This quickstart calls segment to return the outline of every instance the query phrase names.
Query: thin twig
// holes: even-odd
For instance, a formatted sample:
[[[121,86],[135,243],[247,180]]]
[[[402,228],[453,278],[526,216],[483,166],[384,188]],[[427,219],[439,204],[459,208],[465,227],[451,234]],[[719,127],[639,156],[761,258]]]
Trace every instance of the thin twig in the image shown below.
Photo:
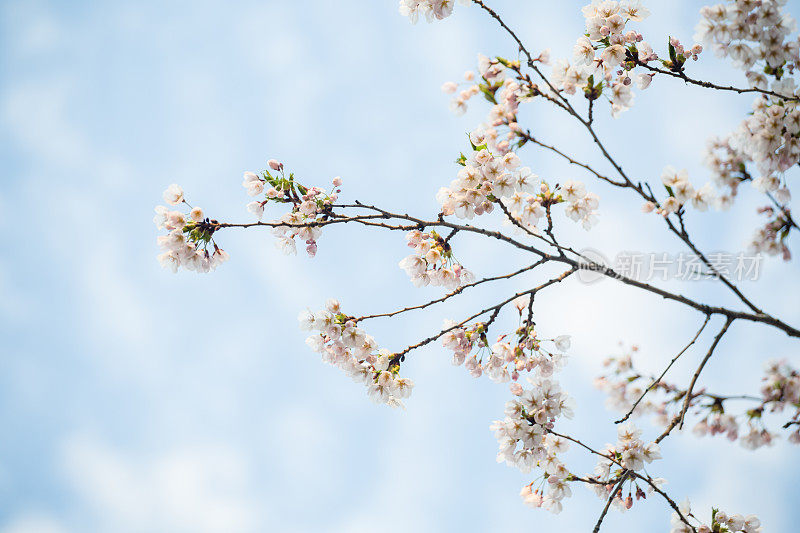
[[[650,71],[671,76],[682,80],[687,83],[707,88],[735,92],[740,94],[749,93],[758,93],[776,97],[786,101],[795,101],[800,100],[800,98],[793,96],[788,96],[765,89],[755,88],[740,88],[732,86],[725,86],[706,81],[691,78],[682,70],[677,72],[652,66],[639,60],[640,59],[634,57],[634,60],[637,65],[641,66]]]
[[[655,378],[647,388],[634,403],[625,416],[615,421],[615,425],[626,421],[631,416],[638,405],[648,393],[651,390],[658,384],[681,355],[687,351],[696,341],[710,320],[710,315],[707,315],[702,325],[695,335],[691,340],[670,362],[658,378]]]
[[[541,290],[565,279],[578,269],[573,268],[557,276],[536,287],[517,293],[503,301],[497,304],[482,310],[465,319],[461,322],[444,329],[437,333],[415,344],[410,346],[399,352],[393,354],[392,359],[396,360],[413,350],[422,347],[439,338],[445,334],[464,325],[468,322],[484,314],[491,312],[495,312],[494,318],[503,307],[517,298],[527,295],[531,295],[531,297]]]
[[[706,364],[712,355],[718,343],[725,334],[733,321],[733,318],[728,318],[720,331],[714,340],[709,350],[694,374],[687,390],[686,396],[679,417],[680,417],[679,430],[683,428],[684,419],[692,397],[692,392],[695,384]]]
[[[419,305],[408,307],[390,312],[363,316],[355,319],[354,322],[358,322],[370,319],[382,317],[391,317],[406,312],[425,308],[438,303],[443,302],[450,298],[459,294],[469,288],[489,282],[504,279],[509,279],[528,271],[532,270],[546,262],[546,259],[540,259],[532,264],[508,274],[489,277],[467,284],[461,286],[444,296]]]
[[[725,323],[720,331],[714,339],[708,351],[694,374],[686,393],[683,405],[679,414],[673,418],[670,424],[665,430],[654,442],[659,443],[670,434],[676,426],[680,425],[679,429],[682,429],[684,419],[690,403],[693,397],[692,394],[693,388],[706,363],[714,353],[715,348],[730,326],[734,319],[728,316]]]
[[[630,475],[632,471],[625,469],[622,474],[614,489],[610,495],[593,530],[593,533],[597,533],[599,532],[603,521],[613,501],[621,491],[624,483]]]

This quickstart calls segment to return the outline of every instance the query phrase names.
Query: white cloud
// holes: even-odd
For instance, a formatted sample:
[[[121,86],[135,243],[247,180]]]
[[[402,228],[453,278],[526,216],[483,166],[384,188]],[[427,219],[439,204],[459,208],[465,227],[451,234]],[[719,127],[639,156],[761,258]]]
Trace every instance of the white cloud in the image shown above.
[[[121,451],[91,437],[73,436],[66,441],[63,449],[62,466],[69,485],[74,489],[82,504],[90,509],[98,530],[131,531],[149,531],[236,532],[255,531],[260,517],[268,506],[253,499],[248,465],[244,458],[233,450],[224,446],[196,446],[170,450],[154,456]]]
[[[0,529],[1,533],[64,533],[66,530],[56,521],[44,515],[27,513],[20,516],[15,517],[8,523]]]

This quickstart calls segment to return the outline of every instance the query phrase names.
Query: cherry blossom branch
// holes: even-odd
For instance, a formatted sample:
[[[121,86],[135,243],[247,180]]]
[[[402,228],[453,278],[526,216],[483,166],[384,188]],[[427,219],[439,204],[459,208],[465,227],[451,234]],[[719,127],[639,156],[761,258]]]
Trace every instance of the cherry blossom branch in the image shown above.
[[[442,330],[438,333],[426,338],[419,342],[406,348],[400,352],[393,354],[392,359],[395,362],[399,362],[408,352],[426,345],[438,339],[447,333],[464,325],[476,318],[487,313],[493,312],[493,318],[490,318],[489,323],[493,322],[502,308],[509,303],[520,297],[528,295],[533,298],[536,293],[554,284],[562,281],[578,270],[575,268],[571,268],[560,275],[547,281],[536,287],[515,294],[499,303],[478,312],[460,322]]]
[[[461,286],[444,296],[419,305],[408,307],[390,312],[363,316],[355,319],[354,322],[359,322],[374,318],[386,317],[390,317],[413,310],[423,309],[432,305],[443,302],[459,294],[468,288],[497,280],[513,278],[525,272],[532,270],[545,263],[548,259],[540,259],[534,263],[509,274],[487,277],[477,281]]]
[[[692,392],[697,380],[709,359],[712,356],[717,345],[721,339],[725,334],[732,323],[734,319],[728,318],[718,334],[714,339],[706,355],[694,374],[687,390],[686,397],[684,401],[683,406],[679,415],[680,420],[679,425],[679,430],[683,428],[684,419],[692,397]]]
[[[615,424],[619,424],[626,421],[631,416],[638,405],[651,390],[658,385],[672,366],[677,360],[684,353],[694,344],[701,334],[710,320],[711,315],[706,315],[705,319],[700,328],[691,340],[670,362],[658,378],[655,378],[652,382],[639,397],[634,403],[628,412],[621,418],[615,421]]]
[[[744,395],[720,396],[695,388],[702,372],[734,320],[745,320],[774,327],[798,338],[800,330],[760,310],[695,246],[683,216],[689,197],[700,211],[709,205],[707,188],[695,192],[686,178],[674,182],[662,176],[670,197],[660,204],[648,182],[631,179],[594,129],[594,103],[605,87],[612,89],[612,115],[627,107],[631,96],[629,75],[635,62],[654,74],[640,74],[637,83],[644,87],[658,72],[704,87],[739,92],[758,92],[796,101],[770,91],[720,86],[689,78],[682,69],[685,60],[680,42],[670,39],[671,72],[647,65],[636,58],[624,59],[625,44],[643,41],[639,32],[622,33],[626,20],[641,20],[648,10],[632,3],[599,7],[596,2],[583,9],[588,21],[603,22],[595,15],[604,10],[605,26],[588,30],[576,45],[576,57],[586,55],[585,62],[552,71],[552,84],[538,63],[546,64],[549,50],[534,58],[514,31],[482,0],[470,0],[491,16],[518,46],[517,60],[479,56],[480,80],[453,98],[453,111],[465,111],[468,98],[481,93],[494,105],[489,122],[469,134],[472,156],[459,156],[459,178],[436,194],[442,210],[433,221],[360,203],[337,205],[342,179],[333,177],[331,191],[302,185],[276,160],[267,161],[269,169],[259,173],[245,172],[243,185],[251,197],[263,195],[246,206],[260,220],[268,203],[292,207],[276,221],[246,224],[222,223],[205,217],[203,211],[188,204],[180,187],[172,184],[164,193],[164,201],[171,205],[186,204],[191,211],[187,215],[158,205],[154,223],[170,232],[157,238],[164,252],[158,259],[166,267],[208,272],[229,258],[213,237],[224,228],[270,227],[284,253],[296,253],[296,241],[305,243],[308,254],[314,257],[323,226],[350,223],[393,231],[408,231],[406,238],[414,252],[399,263],[415,285],[445,286],[452,291],[423,303],[358,318],[345,314],[337,300],[329,300],[321,312],[302,311],[299,317],[301,329],[316,332],[306,339],[308,346],[363,385],[373,400],[397,407],[410,393],[414,382],[398,373],[408,353],[438,339],[453,352],[453,360],[476,378],[484,373],[495,382],[511,381],[510,392],[517,397],[506,404],[505,419],[492,423],[500,448],[497,458],[526,472],[535,467],[545,471],[519,493],[527,504],[559,512],[571,480],[591,484],[605,504],[593,530],[598,533],[612,504],[631,507],[635,488],[637,498],[646,497],[637,480],[642,480],[674,508],[673,530],[711,531],[707,526],[691,526],[688,505],[679,507],[658,485],[663,481],[648,474],[644,465],[662,457],[658,445],[676,427],[682,429],[689,407],[723,418],[723,401],[734,398],[761,401],[761,405],[747,411],[752,435],[759,432],[754,423],[770,405],[773,413],[788,405],[797,406],[798,372],[782,362],[772,364],[762,388],[763,399]],[[624,410],[633,394],[639,396],[618,424],[653,405],[641,403],[649,392],[663,390],[668,397],[658,411],[664,421],[679,408],[666,430],[652,443],[645,444],[632,423],[618,428],[618,444],[599,452],[575,438],[551,431],[560,415],[571,416],[571,401],[552,375],[563,366],[570,335],[544,336],[533,323],[535,294],[562,281],[583,268],[700,311],[706,317],[696,334],[639,395],[639,387],[646,379],[620,391]],[[558,204],[564,204],[565,215],[588,228],[595,224],[599,197],[574,180],[552,187],[522,165],[516,151],[528,142],[548,150],[612,186],[632,190],[646,201],[646,210],[664,214],[665,224],[738,299],[734,309],[710,304],[627,277],[558,242],[552,218]],[[551,261],[568,268],[557,276],[477,312],[457,324],[448,320],[439,332],[393,354],[381,348],[358,322],[421,310],[449,300],[469,288],[518,276]],[[518,105],[539,95],[575,118],[584,127],[607,162],[616,169],[607,176],[552,145],[541,142],[517,123]],[[457,259],[450,240],[462,232],[497,240],[531,254],[522,269],[477,280]],[[714,315],[725,316],[724,323],[684,390],[663,381],[668,371],[697,341]],[[762,230],[775,245],[774,236],[782,231],[779,246],[795,223],[775,198],[790,198],[775,175],[755,179],[758,189],[780,191],[770,198],[787,218],[783,220],[769,207],[763,209],[773,218]],[[603,458],[592,475],[574,476],[556,455],[568,448],[567,440]],[[432,20],[450,16],[452,2],[401,0],[399,10],[414,22],[421,14]],[[444,220],[450,214],[465,220],[492,212],[495,207],[532,241],[515,230],[492,229]],[[516,329],[489,342],[487,333],[511,301],[520,314]],[[745,162],[762,160],[749,154],[718,158],[718,174],[740,165],[746,177]],[[793,128],[800,130],[800,113],[795,113],[785,131],[771,133],[785,139],[784,148],[794,142]],[[582,86],[585,73],[586,119],[568,97]],[[518,380],[522,372],[533,372],[532,389],[525,389]],[[732,195],[743,178],[735,171],[728,182]],[[599,84],[589,69],[592,62],[606,74]],[[453,95],[459,85],[448,81],[442,90]],[[800,424],[800,409],[784,427]],[[778,101],[780,121],[791,116]],[[769,443],[772,435],[762,428],[763,442]],[[509,127],[502,142],[497,127]],[[475,72],[468,71],[463,79],[475,81]],[[748,519],[747,531],[760,525]],[[800,442],[800,429],[789,437]],[[773,103],[761,97],[758,102],[769,107]],[[618,79],[611,81],[619,61]],[[605,47],[601,59],[593,54]],[[718,420],[709,431],[718,432]],[[628,483],[627,500],[621,495]],[[522,55],[528,67],[523,74]],[[689,55],[698,58],[694,47]]]
[[[475,4],[479,6],[498,22],[503,29],[515,40],[519,47],[519,50],[527,57],[527,64],[545,83],[551,91],[551,92],[559,97],[566,107],[565,108],[569,113],[577,118],[582,122],[585,122],[575,110],[567,98],[562,95],[551,83],[536,65],[534,60],[530,53],[515,33],[502,19],[494,10],[489,7],[481,0],[472,0]]]
[[[621,491],[624,483],[631,474],[631,470],[624,470],[615,487],[609,496],[604,507],[594,528],[592,533],[597,533],[599,532],[603,521],[613,501]]]
[[[498,200],[497,204],[510,223],[524,231],[527,234],[543,241],[549,245],[555,247],[563,254],[561,246],[556,242],[554,237],[552,235],[550,240],[548,240],[540,234],[533,231],[528,227],[519,222],[511,213],[506,205],[500,200]]]
[[[794,220],[791,215],[789,210],[785,206],[780,204],[773,195],[773,194],[767,191],[766,195],[776,208],[779,209],[784,216],[788,225],[793,228],[800,229],[800,228]]]
[[[722,337],[724,336],[734,319],[728,316],[725,323],[713,341],[709,349],[698,368],[694,374],[687,391],[683,405],[679,414],[673,418],[670,424],[665,430],[654,442],[658,444],[671,433],[676,426],[680,425],[679,429],[682,429],[684,419],[691,401],[693,388],[697,380],[705,365],[712,355]]]
[[[526,130],[517,134],[522,137],[527,140],[525,141],[531,142],[541,147],[549,150],[557,154],[566,160],[571,164],[581,167],[593,174],[598,178],[611,184],[618,187],[628,187],[629,185],[624,182],[618,182],[600,173],[587,164],[576,160],[563,152],[554,146],[545,143],[537,139],[531,134],[530,130]]]
[[[624,472],[627,471],[634,477],[643,481],[662,497],[678,515],[681,520],[694,532],[696,533],[696,530],[681,511],[679,507],[671,497],[654,483],[651,479],[636,472],[630,471],[623,466],[615,457],[600,452],[586,444],[579,439],[568,435],[559,433],[550,429],[548,432],[578,445],[593,454],[610,461],[620,467]]]
[[[677,295],[651,285],[621,275],[610,268],[592,261],[582,263],[568,257],[554,256],[515,240],[499,232],[467,225],[454,224],[446,221],[442,218],[435,222],[426,221],[411,216],[392,213],[374,206],[358,202],[353,205],[343,205],[338,207],[358,207],[377,211],[383,214],[388,218],[396,218],[410,220],[420,225],[420,227],[441,226],[464,231],[482,234],[511,244],[517,248],[533,252],[543,258],[565,263],[577,268],[588,268],[629,285],[644,289],[659,295],[665,298],[680,302],[706,314],[720,314],[730,318],[734,318],[763,323],[776,327],[793,337],[800,337],[800,330],[762,312],[751,314],[702,304],[681,295]]]
[[[628,54],[628,58],[633,60],[636,64],[652,72],[663,74],[683,80],[686,83],[712,89],[735,92],[740,94],[749,93],[758,93],[775,97],[787,101],[798,101],[800,98],[793,96],[787,96],[770,90],[762,89],[756,87],[750,88],[740,88],[732,86],[725,86],[706,81],[694,79],[687,76],[684,70],[676,71],[656,67],[643,62],[633,55]]]
[[[590,121],[583,119],[574,109],[560,92],[556,90],[548,79],[535,64],[531,56],[519,38],[494,10],[485,5],[481,0],[472,0],[493,17],[501,26],[517,43],[528,59],[528,66],[536,72],[554,93],[558,94],[568,107],[567,112],[576,118],[586,129],[605,158],[616,170],[623,179],[624,183],[617,183],[609,180],[605,180],[616,186],[635,189],[646,201],[656,202],[655,198],[644,190],[641,184],[635,184],[627,175],[622,168],[610,154],[596,133]],[[718,271],[714,265],[699,251],[685,231],[679,231],[667,217],[664,218],[671,231],[681,239],[728,288],[746,305],[753,311],[757,313],[762,313],[734,284]]]
[[[642,289],[667,299],[678,302],[706,314],[718,314],[734,319],[740,319],[769,325],[781,330],[791,337],[800,337],[799,330],[770,315],[763,313],[749,313],[701,303],[680,294],[676,294],[646,283],[621,275],[609,267],[586,259],[578,260],[565,256],[549,254],[533,246],[522,243],[500,232],[479,227],[448,222],[441,217],[435,221],[430,221],[404,214],[393,213],[377,207],[358,202],[355,204],[335,206],[343,208],[351,207],[372,210],[380,214],[338,218],[325,221],[315,221],[297,224],[287,223],[266,223],[262,222],[237,224],[215,222],[213,226],[217,229],[232,227],[239,228],[260,227],[298,227],[323,226],[338,223],[354,222],[360,224],[380,227],[393,230],[423,229],[427,227],[443,227],[490,237],[507,243],[519,249],[527,251],[552,261],[563,263],[577,269],[589,269],[628,285]],[[395,219],[413,222],[413,226],[394,226],[384,223],[374,222],[374,219]]]
[[[679,215],[680,231],[668,217],[663,217],[670,231],[681,239],[710,270],[726,286],[746,305],[756,313],[762,313],[734,284],[723,275],[719,271],[697,247],[693,242],[686,229],[681,212]],[[519,132],[520,136],[533,143],[557,154],[572,164],[579,166],[594,174],[598,178],[614,186],[624,188],[630,188],[638,192],[644,200],[659,204],[651,191],[645,191],[640,184],[636,185],[628,179],[624,173],[625,182],[617,182],[601,174],[589,165],[576,160],[555,147],[542,142],[532,136],[529,130],[525,132]],[[617,168],[621,173],[621,169],[612,161]]]
[[[591,126],[580,120],[587,128],[595,141],[608,161],[615,167],[625,181],[617,182],[601,174],[586,163],[580,162],[551,145],[542,142],[532,136],[529,131],[518,133],[525,139],[539,146],[554,152],[572,164],[582,167],[600,179],[616,187],[633,189],[645,200],[655,204],[659,203],[650,190],[645,191],[641,183],[635,184],[630,180],[621,168],[605,149]],[[715,266],[696,246],[686,230],[683,219],[679,213],[680,231],[667,216],[663,217],[669,230],[686,244],[689,248],[713,273],[720,281],[724,284],[747,306],[756,313],[763,312],[756,306],[737,288],[735,284],[722,275]]]

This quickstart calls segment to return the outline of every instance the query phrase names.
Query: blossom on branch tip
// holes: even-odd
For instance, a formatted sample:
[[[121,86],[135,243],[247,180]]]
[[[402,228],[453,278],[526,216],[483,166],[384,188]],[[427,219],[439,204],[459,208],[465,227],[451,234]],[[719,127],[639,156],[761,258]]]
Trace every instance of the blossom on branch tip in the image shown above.
[[[410,379],[399,376],[400,361],[387,351],[379,348],[375,340],[356,324],[355,320],[341,311],[338,301],[329,299],[325,309],[313,313],[307,310],[301,311],[298,317],[301,330],[316,332],[306,339],[306,344],[314,351],[321,354],[323,361],[339,368],[355,381],[364,385],[370,398],[377,403],[382,403],[395,407],[402,406],[402,400],[409,397],[414,385]]]
[[[279,204],[291,204],[291,211],[274,220],[272,231],[276,238],[276,247],[287,254],[297,254],[296,237],[305,243],[307,254],[312,257],[317,253],[317,242],[321,234],[321,222],[325,222],[331,214],[331,206],[338,197],[342,180],[339,176],[332,179],[332,193],[318,187],[306,187],[297,181],[293,173],[286,175],[283,164],[271,158],[268,162],[268,168],[278,171],[274,175],[268,170],[263,171],[260,175],[249,171],[244,173],[242,184],[250,196],[257,196],[264,193],[264,200],[247,203],[247,209],[261,221],[268,203]]]

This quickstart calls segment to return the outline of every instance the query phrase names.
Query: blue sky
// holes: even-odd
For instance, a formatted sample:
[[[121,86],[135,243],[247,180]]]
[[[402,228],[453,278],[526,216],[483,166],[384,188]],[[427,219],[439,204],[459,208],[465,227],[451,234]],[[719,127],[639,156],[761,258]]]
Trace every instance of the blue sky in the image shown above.
[[[464,133],[482,121],[486,108],[475,104],[465,117],[452,117],[439,86],[474,66],[477,52],[513,57],[516,49],[478,10],[456,6],[456,15],[441,23],[412,26],[396,13],[396,2],[54,2],[0,1],[0,228],[6,242],[0,253],[0,423],[0,533],[98,531],[490,531],[554,527],[561,531],[587,531],[603,505],[590,492],[578,489],[560,517],[524,507],[516,494],[528,477],[495,461],[496,443],[487,426],[501,416],[508,389],[452,368],[447,354],[436,345],[413,354],[403,371],[418,384],[404,412],[371,404],[361,389],[306,348],[295,317],[302,307],[319,308],[328,297],[339,297],[347,313],[363,314],[423,301],[437,289],[414,290],[396,263],[406,254],[402,235],[326,230],[316,259],[282,256],[267,232],[232,231],[219,238],[233,259],[211,276],[166,273],[157,265],[152,210],[166,184],[183,184],[191,201],[219,219],[249,221],[240,175],[278,157],[307,182],[326,186],[336,174],[344,178],[343,196],[429,216],[436,213],[435,191],[457,172],[452,161],[464,147]],[[547,332],[573,334],[571,361],[561,379],[577,402],[576,417],[564,427],[600,446],[616,437],[610,414],[590,382],[620,340],[642,346],[644,368],[659,369],[691,336],[703,317],[607,281],[589,286],[570,281],[540,300],[537,323]],[[784,443],[753,453],[727,442],[672,436],[653,471],[668,478],[670,494],[707,506],[760,515],[769,532],[790,530],[800,465],[796,449]],[[631,174],[655,181],[666,163],[688,168],[696,184],[707,181],[701,153],[705,138],[732,130],[749,108],[749,97],[708,93],[670,80],[656,81],[617,122],[601,109],[598,127]],[[784,356],[800,365],[796,346],[774,330],[736,323],[703,375],[704,384],[719,391],[757,391],[762,361]],[[680,251],[680,247],[625,194],[591,183],[601,197],[602,223],[589,234],[569,226],[563,234],[612,256],[621,250]],[[495,2],[534,51],[552,46],[554,57],[567,56],[583,26],[579,2]],[[434,311],[369,325],[381,345],[395,350],[439,330],[442,318],[481,308],[496,294],[508,295],[541,278],[535,273],[514,283],[478,290]],[[739,251],[757,222],[755,194],[749,193],[729,214],[691,214],[689,221],[705,249]],[[769,259],[759,282],[742,287],[766,309],[799,325],[797,266]],[[676,35],[690,41],[701,2],[649,3],[654,16],[640,26],[646,36]],[[551,142],[567,141],[583,159],[599,162],[591,144],[560,116],[537,106],[526,111],[526,122]],[[461,261],[482,276],[525,262],[501,247],[465,238],[455,243]],[[607,530],[668,530],[669,510],[649,500],[624,516],[609,516]],[[548,155],[526,148],[522,160],[541,176],[586,178]],[[733,305],[730,296],[705,282],[679,288],[692,296]],[[741,84],[743,79],[708,53],[708,77]],[[695,351],[671,372],[686,381],[700,353]],[[594,461],[572,452],[569,464],[588,472]],[[658,429],[643,421],[647,437]]]

